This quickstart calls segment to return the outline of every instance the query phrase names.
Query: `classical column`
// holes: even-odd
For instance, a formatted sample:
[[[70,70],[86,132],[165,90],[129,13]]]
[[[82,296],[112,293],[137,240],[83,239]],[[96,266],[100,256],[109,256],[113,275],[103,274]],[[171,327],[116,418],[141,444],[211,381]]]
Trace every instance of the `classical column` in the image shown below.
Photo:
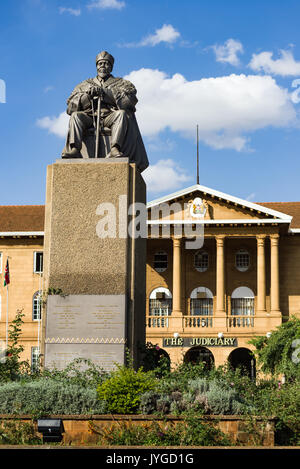
[[[173,294],[173,315],[176,315],[176,313],[181,314],[181,257],[181,238],[173,238]]]
[[[265,241],[266,235],[256,235],[257,241],[257,312],[266,313],[266,285],[265,262]]]
[[[216,313],[225,313],[225,272],[224,249],[224,242],[225,236],[219,235],[221,236],[216,236],[216,249],[217,253],[216,264]]]
[[[279,234],[270,235],[271,251],[271,290],[270,294],[271,298],[271,313],[278,312],[280,311],[279,287]]]

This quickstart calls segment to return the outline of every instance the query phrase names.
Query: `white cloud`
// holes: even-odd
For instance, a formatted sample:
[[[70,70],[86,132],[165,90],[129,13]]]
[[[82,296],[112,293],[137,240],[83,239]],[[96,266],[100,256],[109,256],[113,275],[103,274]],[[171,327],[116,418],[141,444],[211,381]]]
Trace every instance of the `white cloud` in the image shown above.
[[[292,102],[296,104],[300,102],[300,79],[294,79],[291,85],[294,89],[295,88],[297,89],[290,94],[290,95]]]
[[[173,43],[180,37],[180,33],[177,31],[175,29],[172,25],[168,24],[164,24],[161,28],[156,30],[154,34],[148,36],[141,41],[141,45],[144,46],[148,45],[153,46],[154,46],[162,42],[169,43],[169,44]]]
[[[174,132],[179,132],[185,136],[194,137],[195,124],[199,124],[199,137],[207,144],[218,149],[224,148],[245,149],[249,138],[246,134],[269,126],[280,127],[294,125],[296,120],[296,113],[288,92],[277,85],[276,81],[271,76],[243,75],[232,75],[214,78],[207,78],[188,82],[179,72],[170,77],[162,71],[150,69],[141,69],[128,74],[126,78],[134,83],[138,91],[139,102],[137,116],[141,130],[144,136],[155,136],[167,128]]]
[[[180,34],[172,25],[168,24],[164,24],[161,28],[155,30],[155,33],[147,36],[139,42],[134,43],[126,43],[120,46],[127,47],[136,47],[155,46],[161,43],[172,44],[176,42],[180,38]]]
[[[92,9],[96,8],[97,9],[115,9],[120,10],[125,7],[125,3],[124,1],[116,0],[97,0],[87,5],[88,8]]]
[[[239,53],[243,53],[243,47],[240,41],[235,40],[230,38],[223,44],[225,45],[216,45],[212,46],[216,56],[216,60],[219,62],[228,63],[234,66],[238,66],[239,64],[239,59],[237,55]]]
[[[268,51],[262,52],[258,54],[253,54],[249,66],[252,70],[257,71],[263,71],[271,74],[285,76],[295,76],[300,74],[300,61],[296,61],[291,51],[285,50],[280,50],[280,57],[277,59],[273,59],[273,53]]]
[[[54,88],[54,86],[50,85],[46,86],[44,89],[44,93],[48,93],[48,92],[53,90]]]
[[[60,7],[59,10],[59,14],[68,13],[74,16],[79,16],[81,15],[81,11],[78,7],[78,9],[64,7]]]
[[[62,112],[58,117],[51,117],[47,116],[39,119],[36,122],[37,126],[41,127],[39,128],[47,129],[49,133],[53,134],[59,137],[64,138],[66,137],[68,129],[69,116],[66,112]]]
[[[247,196],[245,200],[250,201],[254,201],[256,197],[256,193],[253,192],[251,193]]]
[[[160,160],[155,164],[148,167],[143,173],[143,177],[147,185],[147,191],[150,192],[155,193],[177,189],[182,186],[191,179],[191,176],[187,175],[186,171],[179,166],[171,159],[164,160]]]

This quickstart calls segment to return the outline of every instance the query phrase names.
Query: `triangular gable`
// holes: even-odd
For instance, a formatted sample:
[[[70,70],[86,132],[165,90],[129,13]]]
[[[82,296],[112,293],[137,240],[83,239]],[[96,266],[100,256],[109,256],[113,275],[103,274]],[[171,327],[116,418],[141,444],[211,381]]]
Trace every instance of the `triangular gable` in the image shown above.
[[[152,201],[147,204],[150,219],[155,210],[163,204],[171,204],[178,202],[185,206],[185,211],[171,216],[172,217],[161,217],[165,220],[166,218],[174,220],[179,219],[193,218],[198,223],[243,223],[248,222],[252,223],[259,222],[285,223],[289,224],[293,220],[291,216],[268,207],[244,200],[201,185],[197,184],[181,190]],[[197,197],[201,198],[203,202],[203,213],[206,214],[202,217],[189,217],[187,208]]]

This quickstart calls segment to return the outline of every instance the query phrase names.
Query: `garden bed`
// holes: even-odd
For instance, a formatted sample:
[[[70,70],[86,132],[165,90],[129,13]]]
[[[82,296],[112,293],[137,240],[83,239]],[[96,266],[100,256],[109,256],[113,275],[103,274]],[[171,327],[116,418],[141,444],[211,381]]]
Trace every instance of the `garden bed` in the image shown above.
[[[63,420],[64,431],[62,445],[77,445],[100,444],[102,435],[107,434],[111,431],[112,427],[129,432],[134,427],[140,426],[144,429],[153,428],[153,424],[163,432],[168,432],[170,429],[179,424],[184,424],[185,418],[171,415],[160,417],[160,416],[140,415],[59,415],[47,416],[47,419],[52,418]],[[229,415],[225,415],[217,416],[211,415],[197,418],[204,423],[209,423],[228,437],[232,445],[252,446],[256,445],[274,447],[275,434],[274,427],[275,419],[271,418],[267,420],[259,417],[252,417],[251,420],[243,416]],[[14,415],[0,415],[1,423],[11,421],[28,423],[32,423],[32,416],[26,415],[12,416]],[[37,431],[37,423],[33,422],[34,427]]]

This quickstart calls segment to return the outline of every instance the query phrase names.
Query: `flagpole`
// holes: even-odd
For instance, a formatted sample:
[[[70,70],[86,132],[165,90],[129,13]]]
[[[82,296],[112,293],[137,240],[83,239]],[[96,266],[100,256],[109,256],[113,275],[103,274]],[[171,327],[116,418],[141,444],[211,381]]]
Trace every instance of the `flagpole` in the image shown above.
[[[7,288],[7,295],[6,314],[6,351],[8,347],[8,314],[9,296],[9,288],[8,286],[10,282],[9,262],[9,260],[8,262],[9,256],[7,256],[4,279],[4,286],[8,287]]]
[[[8,312],[9,296],[9,288],[7,284],[7,297],[6,314],[6,351],[8,348]]]

